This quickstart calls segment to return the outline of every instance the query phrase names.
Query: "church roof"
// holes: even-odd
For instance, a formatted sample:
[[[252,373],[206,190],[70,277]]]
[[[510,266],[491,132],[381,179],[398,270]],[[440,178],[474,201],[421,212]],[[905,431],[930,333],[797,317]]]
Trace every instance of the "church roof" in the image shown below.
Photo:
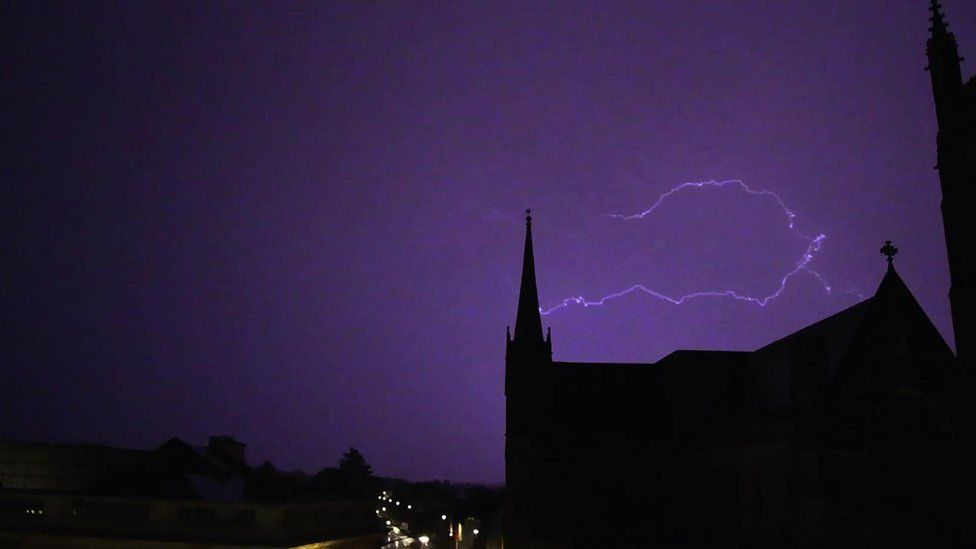
[[[558,416],[577,426],[592,424],[606,431],[634,428],[632,423],[618,420],[629,417],[648,418],[641,427],[649,433],[661,433],[664,428],[694,444],[698,441],[735,440],[776,436],[789,424],[775,421],[789,413],[797,383],[803,383],[809,371],[833,380],[851,363],[861,373],[874,376],[877,368],[891,368],[873,359],[887,355],[920,359],[914,362],[933,368],[952,363],[953,354],[897,272],[890,265],[874,296],[752,352],[677,350],[653,364],[554,362],[552,380]]]
[[[947,357],[952,357],[952,352],[894,267],[890,264],[875,294],[859,303],[758,349],[756,354],[773,359],[779,354],[788,360],[794,360],[797,355],[815,353],[822,360],[826,361],[829,370],[833,371],[856,344],[864,343],[865,338],[875,339],[888,333],[886,339],[891,339],[898,331],[907,340],[922,340],[927,348],[942,352]]]

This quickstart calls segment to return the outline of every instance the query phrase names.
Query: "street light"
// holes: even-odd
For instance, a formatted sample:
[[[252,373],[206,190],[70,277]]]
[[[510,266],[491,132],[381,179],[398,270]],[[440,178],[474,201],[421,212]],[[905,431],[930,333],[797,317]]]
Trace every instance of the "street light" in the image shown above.
[[[441,516],[441,520],[447,520],[447,516],[442,514]]]
[[[472,532],[475,536],[479,534],[479,530],[477,529],[473,529]]]

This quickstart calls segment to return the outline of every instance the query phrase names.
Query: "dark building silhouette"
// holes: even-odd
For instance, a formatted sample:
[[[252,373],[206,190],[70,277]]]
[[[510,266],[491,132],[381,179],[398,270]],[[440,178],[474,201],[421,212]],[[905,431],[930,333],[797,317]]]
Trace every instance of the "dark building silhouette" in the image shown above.
[[[650,365],[553,362],[551,335],[543,333],[536,287],[531,217],[527,216],[522,278],[514,335],[508,334],[506,353],[506,487],[505,546],[509,549],[566,547],[946,547],[976,545],[970,522],[974,509],[972,408],[975,274],[965,240],[975,233],[962,196],[976,185],[976,78],[963,85],[955,39],[948,31],[938,3],[933,0],[929,63],[939,123],[938,158],[952,287],[950,295],[958,355],[954,355],[896,271],[893,260],[896,250],[888,241],[880,251],[888,257],[887,269],[873,297],[753,352],[677,351]]]
[[[976,185],[976,77],[963,84],[956,38],[949,30],[937,0],[932,0],[931,34],[927,46],[928,64],[926,68],[930,73],[938,123],[937,150],[937,162],[943,199],[942,209],[951,280],[950,298],[956,347],[959,358],[969,364],[973,364],[976,341],[976,273],[966,246],[976,230],[973,217],[966,209],[966,198]]]
[[[305,547],[376,548],[386,536],[374,513],[375,503],[317,489],[313,481],[295,473],[278,472],[269,463],[255,468],[245,463],[245,445],[228,436],[210,437],[207,446],[194,446],[174,437],[152,450],[121,449],[95,444],[51,444],[0,442],[0,547],[77,548],[108,547],[117,548],[244,547],[263,548]]]

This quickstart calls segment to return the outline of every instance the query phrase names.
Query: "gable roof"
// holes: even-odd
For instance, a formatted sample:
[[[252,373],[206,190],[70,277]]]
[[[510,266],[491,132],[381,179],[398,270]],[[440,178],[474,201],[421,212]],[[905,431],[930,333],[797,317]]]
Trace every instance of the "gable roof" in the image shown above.
[[[840,362],[851,353],[854,347],[882,343],[881,339],[893,339],[899,331],[904,341],[913,340],[926,349],[941,354],[941,358],[952,359],[953,353],[893,266],[889,264],[887,271],[874,295],[846,309],[758,349],[756,354],[771,362],[794,361],[799,356],[805,355],[808,359],[823,360],[828,372],[835,372]]]

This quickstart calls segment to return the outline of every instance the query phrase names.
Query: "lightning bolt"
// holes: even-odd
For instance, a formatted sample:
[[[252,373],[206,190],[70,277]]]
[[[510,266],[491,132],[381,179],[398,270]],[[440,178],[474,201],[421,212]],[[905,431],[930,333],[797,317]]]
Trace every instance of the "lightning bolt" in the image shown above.
[[[709,297],[730,298],[764,307],[784,292],[790,279],[800,273],[806,273],[816,278],[827,294],[832,294],[832,287],[824,277],[809,266],[816,252],[820,250],[827,235],[821,234],[810,236],[800,232],[795,227],[795,213],[789,209],[779,195],[770,190],[753,188],[739,179],[720,181],[686,182],[672,188],[663,194],[646,210],[632,215],[611,214],[607,217],[627,221],[641,220],[652,213],[673,195],[686,189],[698,189],[706,187],[718,187],[735,186],[750,195],[772,198],[782,210],[787,220],[787,226],[789,230],[808,243],[805,251],[790,270],[783,275],[775,291],[765,296],[754,296],[744,295],[730,289],[722,290],[698,291],[675,297],[658,292],[641,284],[637,284],[594,300],[580,296],[566,298],[549,309],[540,309],[541,315],[549,315],[561,309],[574,305],[580,305],[584,307],[602,306],[609,301],[636,292],[641,292],[658,299],[678,306],[691,299]]]

